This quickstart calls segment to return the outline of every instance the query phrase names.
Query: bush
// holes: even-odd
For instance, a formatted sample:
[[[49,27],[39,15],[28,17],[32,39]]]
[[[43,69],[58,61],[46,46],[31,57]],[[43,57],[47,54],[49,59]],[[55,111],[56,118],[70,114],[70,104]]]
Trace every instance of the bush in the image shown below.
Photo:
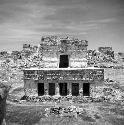
[[[2,124],[4,117],[5,119],[6,109],[6,99],[10,88],[7,84],[1,83],[0,84],[0,125]]]

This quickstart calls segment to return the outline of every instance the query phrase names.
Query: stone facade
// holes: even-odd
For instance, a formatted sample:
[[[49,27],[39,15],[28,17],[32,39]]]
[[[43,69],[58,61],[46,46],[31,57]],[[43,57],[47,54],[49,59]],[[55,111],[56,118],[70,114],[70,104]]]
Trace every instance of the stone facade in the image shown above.
[[[40,53],[42,53],[42,58],[44,63],[44,67],[47,68],[55,68],[59,67],[60,54],[61,55],[68,55],[69,61],[69,67],[73,68],[74,67],[86,67],[87,65],[86,57],[87,55],[87,51],[88,41],[85,40],[71,39],[67,37],[68,38],[60,38],[53,36],[51,37],[43,37],[41,40]]]
[[[65,87],[66,90],[62,90],[66,92],[65,96],[66,95],[80,95],[80,91],[81,92],[87,96],[92,96],[92,91],[90,90],[94,88],[94,86],[99,86],[99,84],[102,84],[104,80],[104,71],[103,69],[95,68],[80,68],[64,69],[54,69],[54,70],[49,68],[45,69],[40,69],[34,68],[36,69],[28,69],[24,70],[24,81],[25,83],[24,88],[27,96],[28,95],[44,95],[50,93],[49,91],[51,91],[50,88],[55,90],[53,90],[55,94],[52,95],[54,95],[58,94],[62,95],[64,94],[60,91],[64,85],[68,87]],[[55,84],[53,87],[49,85],[51,84]],[[87,91],[86,93],[82,92],[86,90]],[[40,87],[40,84],[42,84],[44,85]],[[40,90],[40,89],[43,91],[42,93]],[[77,92],[77,93],[75,92],[76,90]],[[85,83],[85,87],[84,85]]]
[[[87,51],[88,41],[84,40],[80,40],[66,37],[67,38],[61,38],[54,36],[50,36],[52,37],[42,37],[41,39],[41,43],[38,49],[39,57],[43,59],[42,60],[43,68],[39,67],[24,69],[24,86],[25,94],[28,95],[48,95],[46,94],[53,95],[60,95],[64,96],[71,95],[77,96],[82,94],[84,96],[90,96],[92,91],[91,90],[92,86],[101,84],[104,80],[104,70],[99,68],[95,68],[87,67]]]

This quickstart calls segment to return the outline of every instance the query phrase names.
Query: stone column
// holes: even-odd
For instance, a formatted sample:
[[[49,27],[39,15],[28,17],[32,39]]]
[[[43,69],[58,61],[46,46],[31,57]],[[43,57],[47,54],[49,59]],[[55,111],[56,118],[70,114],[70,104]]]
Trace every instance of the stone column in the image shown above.
[[[55,86],[55,93],[56,95],[60,95],[59,84],[60,83],[56,83]]]
[[[72,96],[72,83],[71,82],[67,83],[70,85],[68,85],[69,89],[69,95]]]
[[[44,82],[44,95],[48,95],[48,82]]]
[[[71,83],[67,82],[67,95],[69,95],[69,91],[70,87],[69,84]]]
[[[79,84],[79,95],[82,96],[83,96],[83,84],[82,80]]]

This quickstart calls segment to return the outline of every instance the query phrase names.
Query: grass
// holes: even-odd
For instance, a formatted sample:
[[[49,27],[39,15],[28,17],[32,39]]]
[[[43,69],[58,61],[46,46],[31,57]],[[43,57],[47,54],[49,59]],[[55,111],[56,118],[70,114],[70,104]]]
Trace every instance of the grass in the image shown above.
[[[17,123],[27,125],[35,125],[33,124],[40,120],[41,117],[43,117],[43,113],[41,116],[41,112],[44,113],[44,109],[43,111],[44,108],[42,108],[34,106],[24,106],[26,107],[17,106],[7,105],[7,114],[6,119],[7,117],[7,122]]]
[[[47,117],[45,117],[45,113],[44,109],[49,106],[23,106],[7,105],[7,113],[6,117],[8,125],[107,125],[123,125],[124,123],[124,108],[123,110],[124,106],[118,106],[114,104],[105,103],[90,103],[92,104],[87,104],[84,106],[80,106],[83,107],[85,110],[85,112],[80,115],[79,115],[77,119],[73,117],[66,117],[54,116],[54,115]],[[95,107],[91,110],[87,110],[87,109],[91,109],[91,107]],[[122,117],[118,117],[118,115],[120,116]]]
[[[124,125],[124,119],[122,118],[120,118],[108,116],[107,120],[108,120],[110,124],[115,125]]]

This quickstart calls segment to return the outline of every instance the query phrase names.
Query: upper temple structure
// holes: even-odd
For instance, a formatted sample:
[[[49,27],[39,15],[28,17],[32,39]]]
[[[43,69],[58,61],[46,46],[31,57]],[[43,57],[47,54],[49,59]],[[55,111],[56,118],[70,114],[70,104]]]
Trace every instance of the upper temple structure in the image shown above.
[[[87,51],[88,41],[85,40],[71,39],[67,37],[65,38],[59,38],[55,36],[51,36],[53,37],[42,37],[41,39],[40,50],[43,55],[42,54],[42,59],[44,63],[44,67],[47,68],[73,68],[77,67],[79,68],[83,67],[87,67],[87,59],[86,61]]]
[[[94,96],[95,86],[98,85],[102,84],[104,80],[104,69],[99,68],[89,67],[87,65],[87,51],[88,41],[71,38],[68,37],[62,38],[56,36],[52,36],[50,37],[43,37],[42,36],[40,45],[37,50],[38,56],[38,58],[41,58],[42,66],[40,66],[33,68],[27,68],[23,70],[24,72],[24,86],[25,94],[29,96],[32,95],[40,96],[45,95],[51,95],[51,96],[55,95],[66,96],[68,95],[77,96],[81,95],[86,96]]]

